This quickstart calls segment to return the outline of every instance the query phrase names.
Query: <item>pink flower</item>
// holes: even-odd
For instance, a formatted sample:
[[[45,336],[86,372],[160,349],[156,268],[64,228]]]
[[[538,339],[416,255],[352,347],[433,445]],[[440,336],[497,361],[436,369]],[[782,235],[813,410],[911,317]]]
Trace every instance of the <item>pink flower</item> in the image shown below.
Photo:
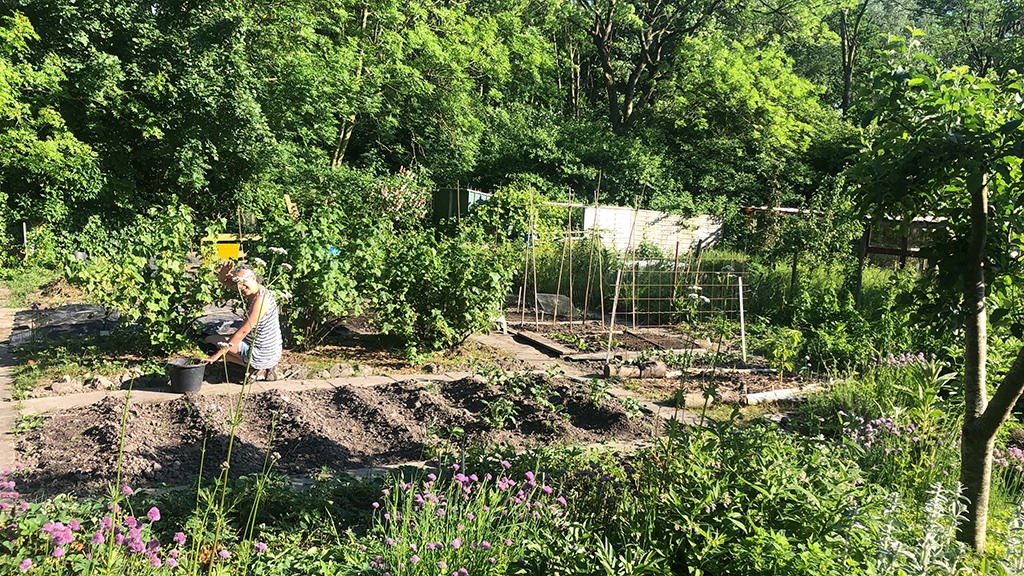
[[[174,537],[173,541],[180,545],[184,545],[186,541],[186,537],[184,533],[180,532],[177,532]]]
[[[256,542],[254,545],[257,554],[260,554],[266,551],[268,547],[265,543],[261,542]]]
[[[133,491],[130,486],[124,485],[126,486],[123,486],[120,492],[123,495],[129,496],[133,494]]]
[[[52,553],[53,558],[59,558],[65,555],[65,551],[64,549],[60,547],[56,547]]]
[[[156,522],[160,520],[160,512],[157,507],[152,507],[147,514],[148,519],[152,522]]]
[[[176,566],[177,565],[177,561],[173,558],[169,558],[165,561],[167,566],[172,568]]]
[[[223,559],[226,559],[230,557],[230,553],[226,550],[221,550],[218,552],[218,556]]]
[[[105,539],[101,531],[96,531],[93,535],[90,541],[93,545],[98,545],[104,543]]]
[[[23,559],[19,566],[20,571],[23,573],[27,572],[29,568],[33,565],[32,561],[29,559]]]
[[[155,555],[153,555],[150,559],[150,564],[154,567],[159,567],[163,564],[162,563],[159,557]]]

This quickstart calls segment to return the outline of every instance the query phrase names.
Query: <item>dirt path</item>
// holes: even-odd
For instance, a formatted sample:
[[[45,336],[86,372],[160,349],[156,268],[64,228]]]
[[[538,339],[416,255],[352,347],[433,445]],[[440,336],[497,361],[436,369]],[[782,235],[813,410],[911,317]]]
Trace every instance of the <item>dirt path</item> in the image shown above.
[[[10,470],[15,466],[17,459],[17,454],[15,450],[15,439],[11,431],[17,423],[18,412],[11,400],[13,379],[12,374],[13,361],[9,347],[9,340],[13,326],[15,310],[7,307],[0,307],[0,399],[0,455],[0,470]],[[6,302],[10,294],[9,289],[0,285],[0,303]]]

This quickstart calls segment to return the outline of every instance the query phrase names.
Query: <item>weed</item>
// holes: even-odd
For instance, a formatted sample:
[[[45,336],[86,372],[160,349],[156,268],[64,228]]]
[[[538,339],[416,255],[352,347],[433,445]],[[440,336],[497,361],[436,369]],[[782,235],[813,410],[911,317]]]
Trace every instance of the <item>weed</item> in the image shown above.
[[[39,414],[19,414],[15,424],[11,431],[12,434],[16,436],[21,436],[34,429],[40,428],[44,425],[45,421],[44,417]]]
[[[587,398],[591,405],[596,408],[600,408],[605,400],[609,399],[611,396],[608,391],[611,387],[610,383],[602,379],[589,379],[587,382]]]
[[[621,400],[624,409],[626,413],[627,419],[631,420],[641,416],[643,412],[643,407],[639,400],[631,396],[627,396]]]
[[[481,415],[481,419],[489,426],[496,429],[504,427],[506,421],[511,420],[512,424],[515,425],[518,412],[516,405],[510,400],[506,398],[500,398],[494,402],[483,401],[488,409]]]

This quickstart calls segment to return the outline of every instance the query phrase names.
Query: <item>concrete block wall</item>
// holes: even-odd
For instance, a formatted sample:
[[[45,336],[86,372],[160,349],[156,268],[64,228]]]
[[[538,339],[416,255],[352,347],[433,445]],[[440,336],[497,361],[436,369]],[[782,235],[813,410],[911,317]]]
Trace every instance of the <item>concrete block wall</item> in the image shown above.
[[[712,245],[721,233],[722,223],[720,219],[707,215],[703,215],[687,218],[677,215],[651,210],[636,210],[626,207],[587,207],[584,216],[584,228],[588,230],[597,229],[604,244],[620,252],[625,252],[630,241],[630,234],[633,229],[632,245],[634,249],[644,242],[658,246],[663,256],[671,258],[675,253],[677,241],[680,255],[686,253],[700,245],[704,247]]]

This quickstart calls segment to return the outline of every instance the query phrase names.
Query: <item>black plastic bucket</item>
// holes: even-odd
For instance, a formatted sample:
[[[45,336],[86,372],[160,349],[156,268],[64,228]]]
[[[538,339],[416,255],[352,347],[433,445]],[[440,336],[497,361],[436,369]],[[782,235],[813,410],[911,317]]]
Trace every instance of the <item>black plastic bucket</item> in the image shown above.
[[[172,391],[179,393],[195,392],[201,389],[206,364],[197,359],[185,358],[178,358],[167,361],[167,372],[171,383]]]

